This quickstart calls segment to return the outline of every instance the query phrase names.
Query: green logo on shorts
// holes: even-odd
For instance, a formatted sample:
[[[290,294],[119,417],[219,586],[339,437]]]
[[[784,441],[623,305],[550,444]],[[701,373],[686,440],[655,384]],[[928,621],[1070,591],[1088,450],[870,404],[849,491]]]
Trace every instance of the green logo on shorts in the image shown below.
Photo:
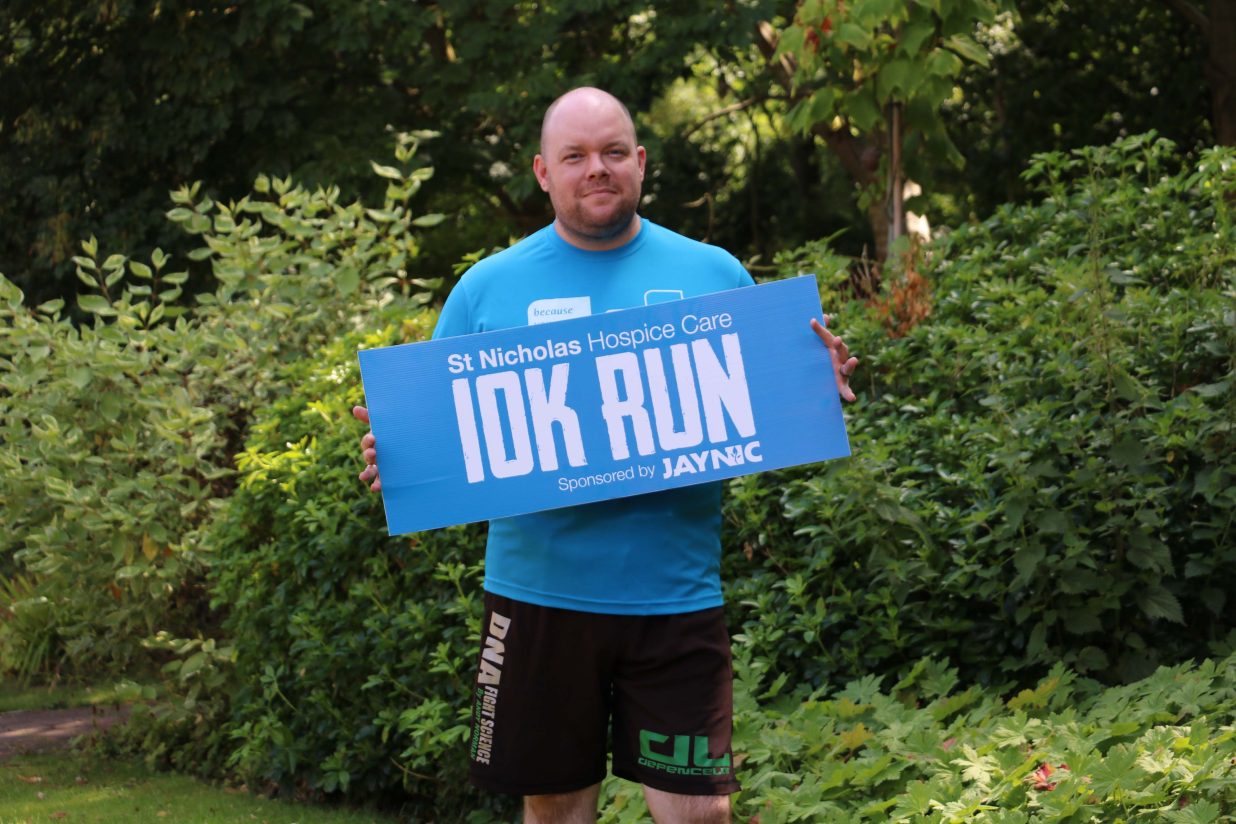
[[[707,736],[675,735],[672,739],[672,749],[665,746],[672,737],[645,730],[640,730],[640,756],[638,764],[677,775],[729,775],[731,759],[728,753],[714,759],[709,757]]]

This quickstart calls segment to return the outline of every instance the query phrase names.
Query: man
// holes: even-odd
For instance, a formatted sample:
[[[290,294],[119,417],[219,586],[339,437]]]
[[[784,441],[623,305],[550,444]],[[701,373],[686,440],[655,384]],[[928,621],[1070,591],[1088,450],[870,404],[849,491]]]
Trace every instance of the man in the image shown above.
[[[710,484],[497,520],[490,524],[487,549],[483,632],[501,655],[480,658],[473,719],[471,778],[479,787],[523,795],[527,824],[595,822],[600,782],[606,773],[607,736],[612,736],[613,772],[642,784],[650,811],[659,824],[729,822],[729,794],[737,790],[730,749],[732,711],[730,649],[719,584],[721,484]],[[628,111],[615,97],[595,88],[577,88],[560,97],[546,111],[534,173],[556,212],[554,223],[471,268],[452,292],[437,323],[435,338],[515,327],[566,314],[588,314],[752,285],[751,277],[732,255],[660,228],[636,214],[647,160]],[[847,383],[857,363],[843,343],[812,319],[812,326],[830,351],[839,392],[847,401],[855,398]],[[366,466],[359,478],[380,490],[374,438],[371,432],[360,441]],[[367,410],[355,407],[356,418],[368,423]]]

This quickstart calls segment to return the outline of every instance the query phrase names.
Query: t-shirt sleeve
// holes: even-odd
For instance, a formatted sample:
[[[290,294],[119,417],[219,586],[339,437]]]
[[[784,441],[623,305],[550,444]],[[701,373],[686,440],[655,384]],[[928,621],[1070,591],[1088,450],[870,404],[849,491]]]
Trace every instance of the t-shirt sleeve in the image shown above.
[[[728,256],[732,263],[734,268],[737,281],[733,288],[738,288],[755,285],[753,279],[750,274],[737,258],[730,255]]]
[[[470,334],[475,331],[473,328],[471,303],[464,282],[460,281],[451,291],[441,311],[432,336],[434,340]]]

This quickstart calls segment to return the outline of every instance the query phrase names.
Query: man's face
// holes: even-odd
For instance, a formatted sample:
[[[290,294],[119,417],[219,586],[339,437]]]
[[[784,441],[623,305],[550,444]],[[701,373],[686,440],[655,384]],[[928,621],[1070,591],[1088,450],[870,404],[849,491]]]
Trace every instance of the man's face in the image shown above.
[[[587,249],[614,248],[626,242],[636,232],[635,214],[639,201],[645,165],[645,148],[636,145],[633,127],[620,106],[611,100],[597,95],[580,94],[564,98],[552,113],[546,125],[540,154],[534,159],[534,170],[542,189],[549,194],[561,233],[567,241]]]

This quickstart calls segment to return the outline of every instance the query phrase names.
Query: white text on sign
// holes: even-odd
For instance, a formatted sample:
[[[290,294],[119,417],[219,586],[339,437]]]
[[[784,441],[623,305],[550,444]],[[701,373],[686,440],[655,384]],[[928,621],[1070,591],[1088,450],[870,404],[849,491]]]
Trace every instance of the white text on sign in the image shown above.
[[[721,357],[707,338],[667,347],[676,390],[670,393],[664,348],[649,347],[639,353],[628,351],[596,357],[595,368],[611,455],[615,461],[631,458],[631,438],[638,454],[689,449],[703,443],[722,444],[730,439],[730,424],[739,438],[753,438],[756,428],[738,334],[730,333],[720,336]],[[566,463],[575,468],[588,465],[577,411],[565,402],[570,378],[569,364],[559,363],[550,368],[548,386],[542,367],[503,371],[452,380],[452,394],[468,483],[483,482],[487,473],[495,478],[521,477],[535,471],[556,471],[561,465],[554,425],[561,431]],[[675,409],[680,413],[680,425],[676,422]]]

